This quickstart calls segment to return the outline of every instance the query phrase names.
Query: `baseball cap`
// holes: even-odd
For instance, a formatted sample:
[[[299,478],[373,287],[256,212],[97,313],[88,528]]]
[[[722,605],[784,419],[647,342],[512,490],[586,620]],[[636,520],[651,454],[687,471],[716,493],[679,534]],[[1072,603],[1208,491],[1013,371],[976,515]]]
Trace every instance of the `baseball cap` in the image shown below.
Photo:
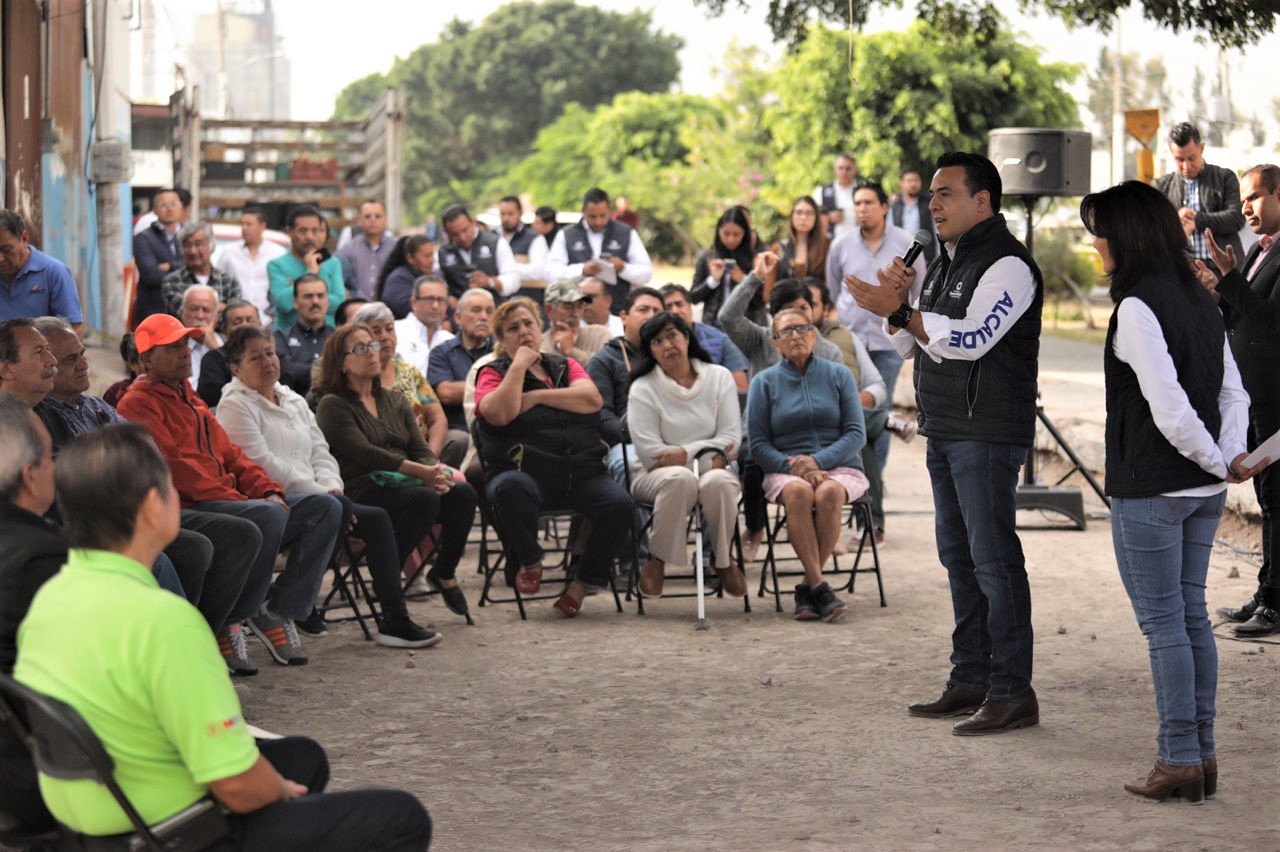
[[[549,302],[568,303],[580,301],[585,298],[580,288],[578,279],[569,278],[552,281],[546,285],[544,300]]]
[[[134,331],[134,341],[139,353],[144,353],[157,346],[164,346],[185,338],[201,339],[204,335],[203,329],[186,327],[177,318],[167,314],[152,314],[141,322]]]

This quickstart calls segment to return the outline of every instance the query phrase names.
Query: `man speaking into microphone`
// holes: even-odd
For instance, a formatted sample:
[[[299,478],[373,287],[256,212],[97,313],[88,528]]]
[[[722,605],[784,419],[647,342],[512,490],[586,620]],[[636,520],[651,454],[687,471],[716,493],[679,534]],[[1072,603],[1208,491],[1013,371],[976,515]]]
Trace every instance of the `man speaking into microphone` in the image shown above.
[[[1037,368],[1043,294],[1042,276],[1029,252],[1009,231],[1000,210],[1002,182],[996,168],[985,156],[953,151],[937,159],[929,208],[943,249],[928,269],[916,307],[907,301],[917,273],[898,258],[877,273],[877,282],[846,278],[846,284],[859,306],[885,319],[895,347],[904,357],[916,355],[915,377],[920,433],[927,437],[927,463],[935,499],[936,537],[940,560],[948,572],[955,619],[951,672],[940,698],[908,707],[910,714],[929,718],[970,717],[953,725],[955,735],[994,734],[1039,724],[1039,705],[1032,687],[1032,635],[1030,594],[1023,553],[1015,525],[1018,474],[1033,443],[1036,415]]]

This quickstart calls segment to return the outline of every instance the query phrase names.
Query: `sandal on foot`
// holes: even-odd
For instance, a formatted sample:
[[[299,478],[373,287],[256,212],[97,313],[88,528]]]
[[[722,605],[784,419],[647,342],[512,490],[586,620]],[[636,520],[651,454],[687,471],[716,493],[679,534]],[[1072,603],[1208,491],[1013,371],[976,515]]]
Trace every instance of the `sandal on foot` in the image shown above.
[[[515,587],[522,595],[536,595],[540,590],[541,586],[542,568],[541,566],[534,568],[523,568],[517,574],[515,580]]]
[[[575,599],[566,591],[554,602],[553,607],[563,615],[566,619],[572,619],[578,615],[581,607],[581,603]]]

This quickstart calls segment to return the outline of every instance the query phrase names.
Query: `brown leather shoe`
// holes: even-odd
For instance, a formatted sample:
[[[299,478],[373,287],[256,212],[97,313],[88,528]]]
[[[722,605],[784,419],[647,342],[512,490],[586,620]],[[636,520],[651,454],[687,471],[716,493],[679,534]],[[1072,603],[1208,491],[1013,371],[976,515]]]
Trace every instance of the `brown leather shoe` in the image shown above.
[[[656,598],[661,597],[663,591],[665,576],[665,566],[662,561],[651,558],[645,561],[641,568],[638,586],[640,591],[645,597]]]
[[[1025,693],[1010,699],[998,701],[987,699],[972,717],[953,726],[953,734],[961,736],[971,736],[997,734],[1017,729],[1037,726],[1039,722],[1038,703],[1034,690],[1028,689]]]
[[[1203,765],[1183,766],[1172,766],[1163,764],[1157,761],[1146,780],[1125,784],[1124,789],[1128,792],[1148,798],[1163,801],[1171,795],[1177,795],[1191,803],[1198,804],[1203,802],[1205,791],[1205,771]]]
[[[736,566],[730,566],[726,568],[717,568],[716,571],[720,579],[725,594],[734,597],[744,597],[748,592],[746,579],[741,569]]]
[[[920,702],[909,705],[907,709],[910,715],[926,718],[945,718],[971,715],[983,704],[986,694],[986,688],[966,687],[947,687],[939,698],[931,702]]]

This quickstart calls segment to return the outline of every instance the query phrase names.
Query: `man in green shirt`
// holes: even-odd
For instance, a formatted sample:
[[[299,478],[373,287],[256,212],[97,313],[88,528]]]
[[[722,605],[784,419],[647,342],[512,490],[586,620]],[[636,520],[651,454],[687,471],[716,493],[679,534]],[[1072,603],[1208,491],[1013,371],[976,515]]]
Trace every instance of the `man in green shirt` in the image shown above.
[[[116,780],[145,820],[154,825],[210,794],[230,813],[230,849],[423,850],[430,843],[430,820],[418,800],[400,791],[360,791],[319,795],[328,780],[328,765],[321,746],[303,737],[256,742],[247,728],[215,639],[204,618],[189,603],[160,589],[147,567],[178,532],[181,503],[165,462],[144,428],[134,424],[113,424],[69,442],[59,457],[54,480],[71,552],[67,565],[41,588],[19,630],[16,680],[69,704],[83,716],[114,760]],[[128,833],[133,827],[105,787],[93,782],[59,780],[40,775],[43,799],[60,822],[79,833],[98,836]]]
[[[340,260],[329,253],[325,245],[328,235],[328,229],[320,210],[313,205],[305,204],[293,208],[287,216],[285,229],[291,240],[291,251],[269,262],[267,268],[270,297],[276,312],[276,328],[287,331],[299,320],[294,305],[293,282],[305,273],[318,274],[326,283],[329,290],[329,305],[325,320],[329,326],[336,326],[335,313],[337,306],[348,298]]]

